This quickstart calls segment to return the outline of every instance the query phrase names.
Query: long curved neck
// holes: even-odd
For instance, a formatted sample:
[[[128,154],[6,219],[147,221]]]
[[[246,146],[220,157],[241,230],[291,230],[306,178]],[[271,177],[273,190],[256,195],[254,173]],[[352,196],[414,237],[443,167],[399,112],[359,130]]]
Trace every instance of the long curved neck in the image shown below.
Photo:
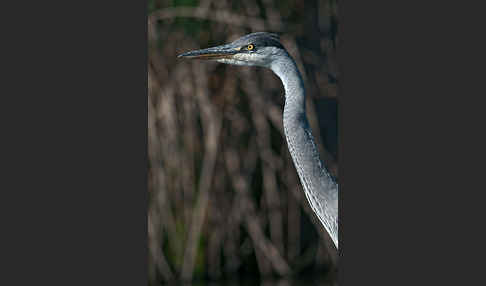
[[[283,123],[288,147],[306,196],[309,202],[311,207],[331,237],[337,249],[338,247],[338,186],[331,176],[325,165],[321,161],[306,115],[305,100],[305,89],[301,75],[293,59],[288,55],[272,63],[270,67],[275,74],[280,78],[284,86],[285,92],[285,105],[283,115]]]

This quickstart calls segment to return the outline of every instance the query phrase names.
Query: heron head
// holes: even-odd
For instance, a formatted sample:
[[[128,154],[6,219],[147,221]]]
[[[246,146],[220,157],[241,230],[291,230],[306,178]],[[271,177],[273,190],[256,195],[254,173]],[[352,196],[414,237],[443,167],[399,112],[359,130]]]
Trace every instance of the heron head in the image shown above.
[[[211,60],[223,63],[237,65],[270,67],[271,63],[280,57],[288,54],[282,44],[280,43],[279,36],[275,34],[264,32],[258,32],[256,33],[248,34],[228,44],[208,48],[199,50],[190,51],[179,55],[178,57],[193,59]]]

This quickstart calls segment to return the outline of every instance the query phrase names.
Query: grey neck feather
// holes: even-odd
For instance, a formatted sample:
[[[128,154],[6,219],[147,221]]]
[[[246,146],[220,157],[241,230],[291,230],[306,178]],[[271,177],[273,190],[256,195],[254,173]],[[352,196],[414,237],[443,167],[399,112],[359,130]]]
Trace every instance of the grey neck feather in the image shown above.
[[[284,86],[285,92],[285,104],[283,116],[283,123],[288,147],[304,190],[306,196],[312,209],[317,215],[332,239],[337,249],[338,247],[338,186],[331,176],[325,165],[322,164],[306,115],[305,100],[305,91],[303,81],[300,73],[293,59],[287,54],[272,63],[270,67],[275,74],[280,78]]]

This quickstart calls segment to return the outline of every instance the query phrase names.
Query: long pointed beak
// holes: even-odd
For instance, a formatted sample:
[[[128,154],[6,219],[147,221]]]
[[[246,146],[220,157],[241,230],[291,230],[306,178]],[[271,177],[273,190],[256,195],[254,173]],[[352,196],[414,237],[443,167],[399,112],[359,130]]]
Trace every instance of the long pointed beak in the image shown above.
[[[208,60],[212,60],[224,58],[230,58],[240,50],[230,45],[221,45],[223,46],[218,46],[205,49],[191,51],[178,55],[178,58],[199,59]]]

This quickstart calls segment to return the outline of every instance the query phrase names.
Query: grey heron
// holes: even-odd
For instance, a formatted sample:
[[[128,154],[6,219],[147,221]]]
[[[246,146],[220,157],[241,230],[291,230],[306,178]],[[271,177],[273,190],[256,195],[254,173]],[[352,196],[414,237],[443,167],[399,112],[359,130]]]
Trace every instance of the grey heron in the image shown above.
[[[300,73],[295,62],[280,42],[278,35],[265,32],[258,32],[246,35],[228,44],[187,52],[177,56],[185,58],[211,60],[227,64],[246,66],[258,66],[271,69],[282,81],[285,92],[285,104],[283,114],[283,123],[287,144],[306,197],[311,207],[330,236],[337,249],[338,247],[338,185],[332,177],[326,166],[321,160],[306,116],[305,97],[305,87]]]

